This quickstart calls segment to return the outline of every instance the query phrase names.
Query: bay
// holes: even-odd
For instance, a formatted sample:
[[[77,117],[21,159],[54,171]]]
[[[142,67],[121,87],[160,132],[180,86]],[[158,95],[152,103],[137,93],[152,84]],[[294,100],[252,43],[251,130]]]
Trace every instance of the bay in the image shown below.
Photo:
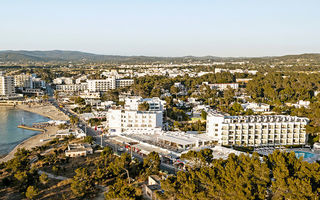
[[[12,150],[20,143],[25,140],[39,133],[39,132],[18,128],[16,127],[22,123],[32,126],[33,123],[44,122],[49,121],[50,119],[37,114],[17,109],[5,107],[0,107],[0,155],[2,156],[8,154]]]

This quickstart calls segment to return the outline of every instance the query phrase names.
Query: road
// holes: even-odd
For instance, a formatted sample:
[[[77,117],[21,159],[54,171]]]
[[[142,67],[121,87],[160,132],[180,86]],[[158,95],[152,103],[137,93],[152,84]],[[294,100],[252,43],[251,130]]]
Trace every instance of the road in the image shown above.
[[[132,153],[133,158],[137,158],[140,162],[143,162],[143,157],[135,152],[129,152],[129,150],[124,151],[124,152],[120,152],[116,151],[120,148],[124,148],[123,147],[113,143],[109,142],[104,139],[92,128],[84,121],[79,118],[76,114],[70,111],[66,108],[61,108],[58,103],[56,99],[52,96],[53,92],[53,90],[50,85],[49,87],[48,92],[50,96],[49,97],[49,102],[50,102],[58,109],[65,113],[66,115],[71,116],[78,117],[79,119],[79,123],[78,127],[80,128],[88,134],[86,135],[92,136],[97,144],[101,144],[104,147],[109,146],[113,149],[115,153],[120,153],[120,154],[125,152]],[[176,172],[180,169],[178,169],[172,165],[171,165],[161,162],[160,167],[161,171],[166,171],[170,174],[176,174]]]

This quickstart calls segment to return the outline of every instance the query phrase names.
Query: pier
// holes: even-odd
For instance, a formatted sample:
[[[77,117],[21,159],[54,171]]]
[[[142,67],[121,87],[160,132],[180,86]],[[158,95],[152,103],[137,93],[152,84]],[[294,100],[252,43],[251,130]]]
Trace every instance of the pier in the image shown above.
[[[45,130],[43,129],[32,127],[24,125],[18,125],[18,129],[19,128],[30,130],[42,132],[45,132]]]

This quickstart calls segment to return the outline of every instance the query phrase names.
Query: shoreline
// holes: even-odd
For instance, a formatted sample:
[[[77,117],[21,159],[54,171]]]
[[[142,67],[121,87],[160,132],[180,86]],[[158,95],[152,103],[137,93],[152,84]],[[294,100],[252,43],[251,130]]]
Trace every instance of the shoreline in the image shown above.
[[[52,105],[49,104],[49,105],[36,104],[29,107],[30,106],[25,104],[15,105],[14,109],[18,109],[34,113],[48,118],[52,120],[69,120],[69,117],[65,115],[62,111],[58,110],[57,108]]]
[[[41,142],[39,141],[42,140],[50,139],[50,135],[54,134],[58,130],[58,126],[48,126],[43,133],[39,132],[38,131],[36,135],[30,137],[16,145],[8,154],[5,154],[0,157],[0,163],[5,162],[6,162],[12,159],[18,148],[24,148],[30,150],[36,146],[40,146],[49,141],[45,141]],[[37,104],[29,107],[28,105],[23,104],[21,105],[16,105],[13,109],[18,109],[37,114],[48,118],[52,120],[68,120],[68,117],[62,112],[55,107],[51,105],[41,105]]]
[[[10,160],[13,158],[14,158],[14,154],[16,153],[19,148],[24,148],[28,150],[30,150],[35,147],[40,146],[48,142],[46,139],[50,139],[50,135],[55,134],[58,129],[58,127],[56,126],[49,126],[51,127],[46,127],[45,132],[41,133],[39,133],[25,140],[20,143],[12,150],[7,154],[0,158],[0,163],[9,161]],[[40,140],[45,140],[41,142],[40,141]]]

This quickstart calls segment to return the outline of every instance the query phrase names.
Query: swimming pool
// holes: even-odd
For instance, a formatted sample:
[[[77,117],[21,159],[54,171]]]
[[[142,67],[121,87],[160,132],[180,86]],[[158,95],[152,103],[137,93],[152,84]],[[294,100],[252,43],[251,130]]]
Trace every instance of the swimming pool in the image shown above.
[[[311,158],[315,156],[315,154],[313,153],[302,151],[294,151],[297,158],[303,157],[304,159],[309,158]]]

